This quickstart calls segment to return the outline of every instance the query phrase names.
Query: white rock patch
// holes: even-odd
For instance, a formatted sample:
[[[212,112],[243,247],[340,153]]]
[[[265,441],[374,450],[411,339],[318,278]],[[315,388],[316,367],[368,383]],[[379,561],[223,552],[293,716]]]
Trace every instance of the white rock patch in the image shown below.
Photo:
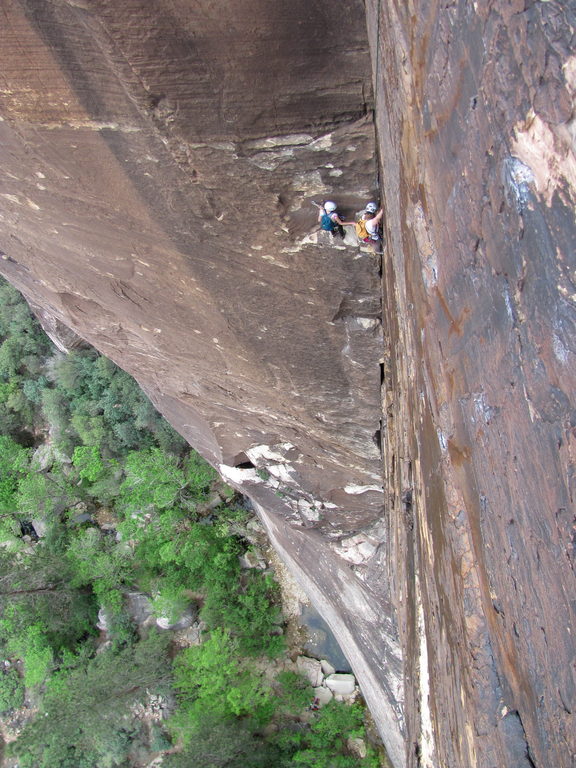
[[[247,469],[221,464],[219,466],[219,472],[224,479],[229,482],[241,485],[247,481],[261,483],[261,479],[257,474],[255,469]]]
[[[356,683],[354,675],[350,674],[335,673],[325,678],[325,684],[335,695],[346,696],[352,695],[355,691]]]
[[[381,486],[373,485],[364,485],[362,486],[353,484],[345,486],[344,491],[351,495],[359,495],[368,492],[374,492],[383,493],[383,489]]]

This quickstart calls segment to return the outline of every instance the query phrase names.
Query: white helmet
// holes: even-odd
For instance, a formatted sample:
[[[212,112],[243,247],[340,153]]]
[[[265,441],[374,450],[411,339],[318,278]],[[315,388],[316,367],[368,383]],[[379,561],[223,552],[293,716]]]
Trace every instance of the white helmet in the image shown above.
[[[377,204],[373,202],[371,202],[366,205],[365,210],[366,212],[371,213],[376,213],[377,209]]]
[[[337,210],[337,206],[334,202],[330,201],[326,201],[324,205],[324,209],[325,209],[327,213],[331,213]]]

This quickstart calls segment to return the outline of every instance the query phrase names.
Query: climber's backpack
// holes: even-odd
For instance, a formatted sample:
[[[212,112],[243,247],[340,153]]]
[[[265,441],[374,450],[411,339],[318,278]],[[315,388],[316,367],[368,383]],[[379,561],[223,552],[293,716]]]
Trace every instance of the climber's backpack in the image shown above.
[[[338,228],[338,224],[332,220],[328,214],[324,213],[321,218],[321,229],[328,232],[335,233]]]
[[[355,231],[358,239],[362,241],[366,241],[371,239],[370,235],[367,230],[365,221],[362,217],[360,220],[356,222],[355,227]]]

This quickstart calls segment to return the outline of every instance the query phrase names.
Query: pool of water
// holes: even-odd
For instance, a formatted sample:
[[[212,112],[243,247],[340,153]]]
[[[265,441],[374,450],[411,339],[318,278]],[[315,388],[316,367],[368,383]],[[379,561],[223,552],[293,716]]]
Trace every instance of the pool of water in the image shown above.
[[[303,606],[300,617],[300,622],[306,633],[307,639],[303,646],[303,650],[312,657],[326,660],[339,672],[352,672],[351,667],[329,627],[317,611],[311,606]]]

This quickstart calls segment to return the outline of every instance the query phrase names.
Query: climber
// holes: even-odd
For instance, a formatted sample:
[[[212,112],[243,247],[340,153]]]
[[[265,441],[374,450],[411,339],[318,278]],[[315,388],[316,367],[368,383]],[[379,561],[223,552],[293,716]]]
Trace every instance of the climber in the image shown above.
[[[355,225],[357,238],[362,242],[369,244],[374,244],[380,240],[380,223],[383,216],[383,209],[377,210],[377,205],[373,201],[367,204],[360,219]]]
[[[346,222],[341,219],[337,212],[337,207],[335,203],[331,201],[326,201],[323,206],[319,206],[318,220],[321,226],[321,230],[327,231],[333,234],[338,233],[341,237],[345,237],[344,226],[354,226],[356,222]]]

